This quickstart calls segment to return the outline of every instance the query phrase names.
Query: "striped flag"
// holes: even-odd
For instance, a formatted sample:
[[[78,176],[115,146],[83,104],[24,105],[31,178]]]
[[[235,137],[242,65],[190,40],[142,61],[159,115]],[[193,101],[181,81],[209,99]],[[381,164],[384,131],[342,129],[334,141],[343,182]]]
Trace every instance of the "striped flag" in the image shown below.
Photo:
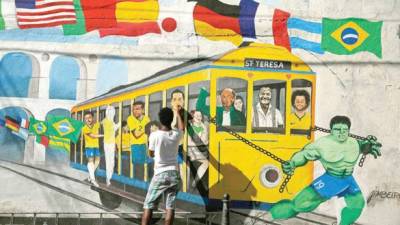
[[[233,5],[217,0],[187,0],[190,1],[196,1],[197,3],[193,11],[193,17],[195,30],[197,35],[201,36],[214,41],[228,41],[237,46],[241,45],[244,40],[248,39],[252,40],[256,39],[255,23],[254,20],[259,3],[252,0],[240,0],[239,4]]]
[[[18,132],[20,128],[19,123],[19,122],[12,118],[13,117],[5,116],[5,126],[11,130],[17,132]]]
[[[17,20],[19,28],[23,29],[45,27],[51,27],[66,24],[72,24],[76,23],[76,16],[74,7],[73,0],[15,0],[16,8]]]
[[[320,54],[324,54],[324,51],[321,47],[321,42],[322,24],[318,22],[309,21],[294,17],[291,16],[290,13],[283,11],[279,9],[275,9],[273,15],[273,19],[272,26],[274,41],[275,45],[278,45],[284,47],[290,51],[295,48],[298,48],[314,52]]]
[[[112,27],[100,29],[100,36],[102,37],[110,35],[138,36],[140,36],[149,33],[153,33],[160,34],[161,32],[160,28],[157,21],[159,14],[159,4],[157,0],[119,0],[115,5],[115,13],[116,25]]]
[[[22,118],[20,123],[20,127],[27,129],[29,129],[29,121],[23,118]]]

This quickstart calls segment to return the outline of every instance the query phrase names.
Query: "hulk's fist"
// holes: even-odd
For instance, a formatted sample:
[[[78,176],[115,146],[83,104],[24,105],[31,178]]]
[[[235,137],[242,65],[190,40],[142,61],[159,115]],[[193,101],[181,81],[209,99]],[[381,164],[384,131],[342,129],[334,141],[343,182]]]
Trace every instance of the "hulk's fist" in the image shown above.
[[[282,169],[285,174],[289,175],[293,175],[295,168],[294,162],[290,161],[288,161],[282,164]]]
[[[361,152],[364,154],[370,154],[374,156],[374,158],[378,158],[376,157],[381,156],[381,152],[380,148],[382,147],[382,144],[378,142],[376,137],[371,135],[368,135],[366,139],[361,144]]]

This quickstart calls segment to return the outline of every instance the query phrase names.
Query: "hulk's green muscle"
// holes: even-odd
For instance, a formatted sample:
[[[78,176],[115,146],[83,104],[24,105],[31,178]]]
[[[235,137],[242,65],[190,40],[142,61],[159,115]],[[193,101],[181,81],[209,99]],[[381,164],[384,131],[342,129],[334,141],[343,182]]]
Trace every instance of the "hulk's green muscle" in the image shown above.
[[[313,143],[306,146],[302,151],[298,152],[294,155],[290,161],[296,168],[305,164],[309,161],[320,160],[323,166],[328,173],[335,176],[347,176],[352,174],[354,167],[357,162],[358,158],[360,154],[360,148],[358,142],[353,138],[349,138],[344,142],[339,142],[335,141],[331,135],[327,135],[329,136],[322,137]]]

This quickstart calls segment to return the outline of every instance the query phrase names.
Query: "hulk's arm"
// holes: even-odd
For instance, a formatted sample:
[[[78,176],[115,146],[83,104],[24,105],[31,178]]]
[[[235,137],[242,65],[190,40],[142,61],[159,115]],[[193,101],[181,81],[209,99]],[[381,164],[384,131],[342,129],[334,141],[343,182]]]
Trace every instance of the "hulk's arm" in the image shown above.
[[[282,164],[282,169],[284,173],[291,175],[293,175],[295,168],[298,167],[305,165],[308,161],[312,161],[317,160],[321,158],[321,155],[319,149],[315,143],[307,145],[302,150],[294,154],[290,160]]]
[[[295,167],[299,167],[304,165],[309,161],[314,161],[320,159],[320,152],[318,147],[314,144],[308,144],[300,151],[294,154],[290,160],[290,162],[292,162]]]

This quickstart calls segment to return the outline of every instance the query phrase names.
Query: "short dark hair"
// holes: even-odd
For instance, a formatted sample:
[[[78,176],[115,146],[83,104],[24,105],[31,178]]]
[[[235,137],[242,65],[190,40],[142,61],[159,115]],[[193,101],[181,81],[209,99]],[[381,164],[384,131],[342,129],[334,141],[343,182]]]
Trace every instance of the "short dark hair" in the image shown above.
[[[334,116],[330,121],[330,129],[332,129],[333,125],[340,123],[342,124],[346,124],[350,130],[351,124],[351,123],[350,119],[346,116],[336,115],[338,116]]]
[[[179,90],[180,89],[176,89],[172,91],[170,95],[170,96],[172,100],[173,94],[179,93],[182,94],[183,98],[184,98],[185,95],[184,95],[183,91]]]
[[[171,128],[171,124],[173,120],[174,116],[174,114],[171,108],[165,107],[166,108],[162,108],[158,114],[159,118],[161,124],[169,128]]]
[[[291,102],[293,107],[294,106],[295,100],[296,97],[299,96],[304,96],[305,98],[305,100],[308,108],[310,101],[310,94],[305,90],[297,90],[292,93]]]
[[[142,109],[144,109],[145,103],[142,101],[136,101],[131,105],[133,106],[140,105]]]
[[[94,116],[93,112],[89,111],[87,111],[84,113],[84,117],[87,115],[91,115],[93,118]]]

